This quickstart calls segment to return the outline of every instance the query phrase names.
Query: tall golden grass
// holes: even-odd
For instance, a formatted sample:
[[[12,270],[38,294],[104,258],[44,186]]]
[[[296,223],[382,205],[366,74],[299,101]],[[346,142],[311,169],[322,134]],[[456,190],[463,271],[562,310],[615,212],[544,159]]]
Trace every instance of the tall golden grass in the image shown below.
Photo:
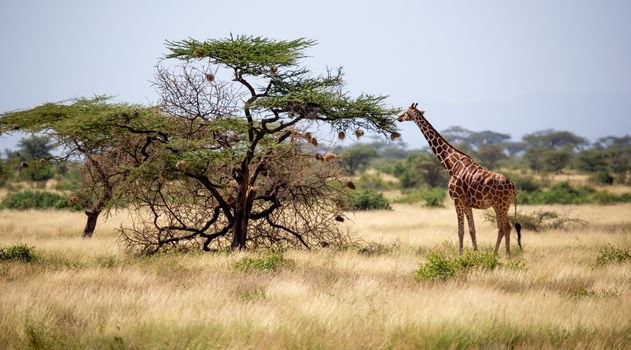
[[[117,244],[115,228],[127,219],[124,212],[113,215],[107,222],[101,222],[92,239],[80,239],[84,218],[82,213],[0,211],[0,246],[21,242],[32,246],[39,257],[35,262],[0,262],[0,348],[13,349],[33,348],[94,349],[129,348],[199,349],[216,348],[535,348],[629,348],[631,344],[631,268],[630,262],[600,266],[595,263],[599,250],[609,245],[631,249],[631,205],[601,206],[556,206],[551,208],[584,220],[589,224],[571,231],[523,232],[524,251],[502,261],[503,266],[491,271],[475,270],[442,282],[417,282],[412,275],[433,248],[454,249],[457,239],[454,207],[429,209],[414,205],[395,205],[393,211],[357,213],[345,229],[365,242],[347,250],[291,251],[283,253],[292,263],[275,272],[237,270],[234,263],[255,253],[194,253],[137,257],[124,254]],[[497,230],[477,212],[478,242],[483,246],[493,245]],[[361,244],[370,244],[389,248],[362,255]],[[526,207],[523,211],[535,211],[542,207]]]

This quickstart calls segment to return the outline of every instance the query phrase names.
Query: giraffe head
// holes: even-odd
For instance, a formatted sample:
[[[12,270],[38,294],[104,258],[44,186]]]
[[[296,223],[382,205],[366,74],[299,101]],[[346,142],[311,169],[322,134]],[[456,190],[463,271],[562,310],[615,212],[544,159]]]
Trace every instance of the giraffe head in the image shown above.
[[[417,107],[418,103],[413,103],[407,110],[407,111],[400,115],[398,119],[399,122],[407,121],[412,120],[412,117],[416,117],[423,116],[425,111],[423,110],[418,110]]]

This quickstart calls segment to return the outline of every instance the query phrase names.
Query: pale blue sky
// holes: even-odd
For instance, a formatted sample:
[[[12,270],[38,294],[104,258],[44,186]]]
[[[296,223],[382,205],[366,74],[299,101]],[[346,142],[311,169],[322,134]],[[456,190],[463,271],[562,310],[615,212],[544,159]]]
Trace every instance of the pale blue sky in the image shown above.
[[[0,5],[0,111],[31,107],[41,103],[97,94],[116,95],[119,101],[151,103],[156,101],[156,94],[150,84],[156,62],[165,52],[164,41],[192,37],[198,39],[224,37],[231,33],[261,35],[279,39],[307,37],[319,40],[319,45],[309,50],[307,62],[315,71],[342,64],[350,90],[354,95],[364,92],[390,95],[389,104],[403,108],[414,101],[427,111],[427,118],[440,130],[456,124],[475,130],[490,129],[511,134],[516,139],[529,132],[550,128],[569,130],[592,139],[607,135],[631,134],[631,1],[395,1],[264,1],[219,2],[205,1],[59,1],[1,0]],[[403,138],[412,148],[426,145],[416,127],[408,124],[403,127]],[[10,144],[11,140],[1,138],[0,148]]]

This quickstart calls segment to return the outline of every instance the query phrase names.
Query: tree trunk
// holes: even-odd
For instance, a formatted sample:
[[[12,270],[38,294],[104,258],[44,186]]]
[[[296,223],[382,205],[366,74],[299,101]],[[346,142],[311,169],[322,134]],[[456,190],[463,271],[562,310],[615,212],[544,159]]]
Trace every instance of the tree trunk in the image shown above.
[[[100,214],[100,210],[92,209],[90,209],[85,211],[86,217],[87,215],[87,220],[82,236],[85,238],[91,238],[96,226],[98,218]]]
[[[248,189],[248,184],[246,181],[240,189],[236,203],[233,228],[233,239],[231,245],[231,249],[245,249],[246,247],[247,234],[249,222],[249,217],[256,194],[256,191],[252,189]]]

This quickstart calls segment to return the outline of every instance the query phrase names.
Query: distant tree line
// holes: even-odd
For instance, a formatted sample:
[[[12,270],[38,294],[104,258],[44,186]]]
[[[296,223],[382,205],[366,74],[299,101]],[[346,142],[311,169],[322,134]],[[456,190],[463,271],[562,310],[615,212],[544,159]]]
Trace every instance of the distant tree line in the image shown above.
[[[442,131],[442,135],[454,146],[468,154],[481,164],[491,169],[505,168],[515,170],[526,169],[538,174],[557,173],[567,169],[590,173],[598,182],[608,184],[616,183],[625,184],[629,182],[629,173],[631,169],[631,136],[609,136],[600,138],[592,143],[580,136],[568,131],[544,130],[524,135],[519,141],[512,141],[510,135],[487,130],[478,132],[455,126]],[[352,175],[368,168],[374,168],[397,177],[400,181],[403,188],[412,188],[420,186],[438,187],[446,185],[448,178],[435,157],[427,147],[417,150],[408,149],[403,142],[386,142],[375,138],[372,142],[355,144],[347,147],[339,147],[335,150],[346,173]]]

